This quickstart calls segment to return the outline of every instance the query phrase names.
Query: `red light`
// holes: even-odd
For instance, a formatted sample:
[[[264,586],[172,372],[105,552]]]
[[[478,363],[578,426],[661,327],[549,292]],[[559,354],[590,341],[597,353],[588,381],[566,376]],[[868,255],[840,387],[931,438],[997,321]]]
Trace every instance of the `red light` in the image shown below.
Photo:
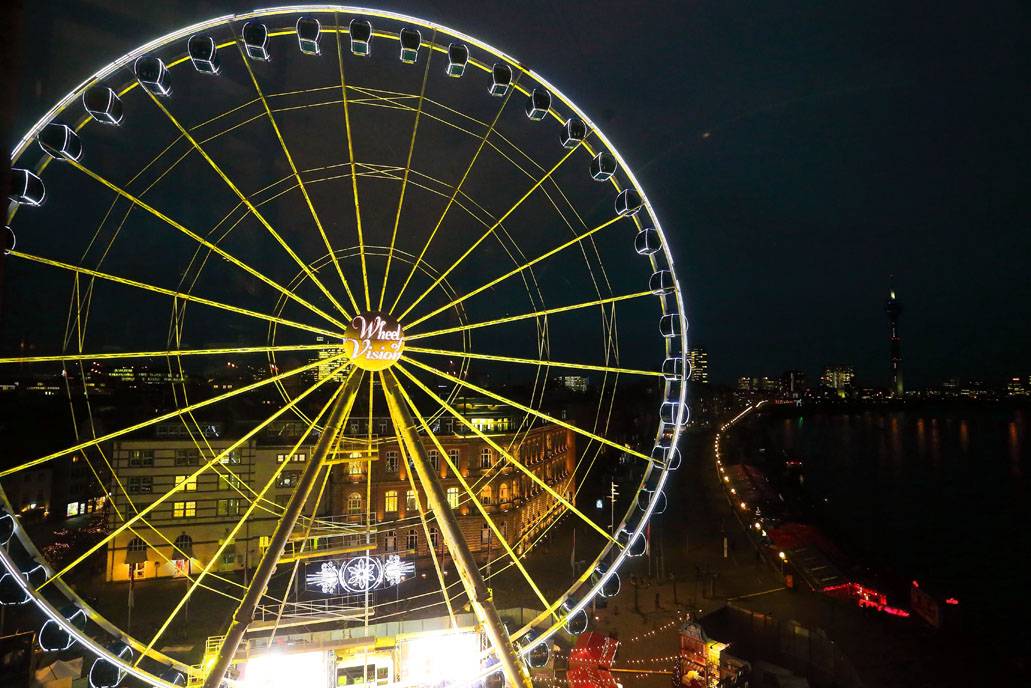
[[[959,605],[959,602],[957,598],[950,597],[945,600],[946,605]]]
[[[912,582],[912,586],[915,588],[919,588],[919,585],[917,580],[913,580]]]

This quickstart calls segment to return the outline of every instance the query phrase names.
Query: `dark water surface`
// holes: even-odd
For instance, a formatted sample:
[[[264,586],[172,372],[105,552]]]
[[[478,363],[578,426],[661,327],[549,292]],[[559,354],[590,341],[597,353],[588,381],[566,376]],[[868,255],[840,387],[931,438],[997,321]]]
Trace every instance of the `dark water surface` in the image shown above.
[[[967,628],[979,631],[1010,624],[1030,610],[1028,586],[1031,582],[1031,522],[1027,475],[1031,468],[1031,448],[1028,437],[1031,407],[1010,405],[928,406],[898,410],[766,415],[753,425],[763,445],[804,461],[808,488],[819,499],[826,499],[826,528],[855,558],[905,580],[918,579],[960,599]]]

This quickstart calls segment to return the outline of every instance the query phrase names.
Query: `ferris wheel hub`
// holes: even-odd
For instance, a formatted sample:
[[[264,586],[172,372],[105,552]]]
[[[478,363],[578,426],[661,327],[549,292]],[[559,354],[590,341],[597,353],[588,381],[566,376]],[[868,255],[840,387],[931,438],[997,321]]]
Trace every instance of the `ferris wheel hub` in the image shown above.
[[[350,355],[351,362],[360,369],[371,371],[379,371],[387,369],[400,359],[404,349],[404,331],[398,319],[384,312],[371,310],[360,313],[353,318],[345,332],[344,343],[345,349]]]

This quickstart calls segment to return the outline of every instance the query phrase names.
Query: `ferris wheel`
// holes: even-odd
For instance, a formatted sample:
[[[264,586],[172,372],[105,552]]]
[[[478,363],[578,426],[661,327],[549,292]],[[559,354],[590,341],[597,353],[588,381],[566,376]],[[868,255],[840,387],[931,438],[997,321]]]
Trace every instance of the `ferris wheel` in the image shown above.
[[[316,558],[313,533],[348,540],[352,559],[314,569],[314,584],[364,597],[363,614],[339,622],[393,620],[470,610],[487,639],[473,681],[502,674],[509,685],[529,686],[528,670],[556,632],[583,633],[593,599],[618,595],[620,565],[645,552],[647,521],[665,509],[667,476],[681,464],[678,442],[686,424],[687,318],[665,233],[633,171],[594,121],[542,75],[487,43],[435,22],[370,8],[313,5],[263,9],[204,21],[155,39],[100,69],[49,110],[15,146],[6,233],[3,375],[34,396],[18,429],[33,440],[0,469],[0,602],[39,608],[43,650],[89,654],[93,686],[111,688],[130,676],[152,686],[237,684],[230,667],[260,608],[284,608],[300,562]],[[70,554],[46,540],[13,495],[27,474],[44,469],[90,476],[105,523],[96,537]],[[129,576],[133,547],[156,556],[185,586],[146,603],[154,621],[125,624],[125,598],[96,592],[113,585],[111,552],[124,539]],[[165,646],[195,595],[223,608],[207,661],[199,664]],[[204,484],[227,493],[209,519],[225,530],[204,553],[184,533],[202,514]],[[275,431],[283,448],[262,479],[246,473],[238,456]],[[230,556],[261,519],[269,530],[241,579]],[[161,428],[176,448],[167,472],[143,445]],[[537,608],[534,617],[506,626],[497,610],[505,605]],[[425,577],[402,583],[411,572],[396,551],[421,555]],[[562,532],[573,533],[574,554],[542,550]],[[109,580],[88,568],[107,555]],[[338,491],[343,520],[326,510]],[[602,511],[592,501],[601,488],[610,502]],[[482,523],[482,544],[469,526]],[[377,595],[386,580],[398,590]]]

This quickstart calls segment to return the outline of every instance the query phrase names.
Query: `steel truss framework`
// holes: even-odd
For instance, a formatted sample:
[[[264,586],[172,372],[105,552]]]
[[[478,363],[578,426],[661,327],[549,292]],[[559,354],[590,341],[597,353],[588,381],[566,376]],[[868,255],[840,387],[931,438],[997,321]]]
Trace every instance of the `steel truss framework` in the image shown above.
[[[441,25],[408,16],[358,7],[314,5],[266,9],[202,22],[157,39],[106,66],[62,99],[32,128],[13,150],[14,165],[47,180],[52,163],[74,172],[78,185],[113,199],[78,260],[34,248],[9,250],[10,264],[71,284],[64,336],[53,352],[0,356],[0,370],[60,363],[76,442],[0,469],[0,481],[75,454],[86,461],[96,480],[125,499],[127,511],[115,507],[113,530],[63,567],[50,566],[15,519],[12,539],[0,549],[0,560],[42,612],[91,653],[152,686],[172,686],[167,669],[217,687],[236,650],[231,640],[222,649],[215,667],[192,666],[155,649],[194,592],[202,589],[240,604],[229,637],[239,639],[263,597],[278,605],[277,622],[288,601],[269,592],[267,575],[244,583],[215,570],[223,551],[247,520],[261,513],[279,520],[281,531],[342,528],[318,515],[332,468],[325,456],[336,450],[356,397],[365,397],[368,432],[364,439],[370,461],[366,467],[366,524],[372,522],[371,459],[377,444],[396,439],[417,504],[416,514],[379,525],[384,528],[420,527],[428,542],[439,524],[461,576],[449,583],[434,547],[429,550],[440,588],[410,596],[408,614],[443,606],[450,618],[462,598],[469,598],[493,644],[481,660],[485,668],[496,658],[513,686],[528,680],[516,656],[525,656],[573,618],[610,583],[624,557],[632,556],[657,499],[632,499],[612,533],[575,505],[585,475],[618,452],[642,462],[636,493],[654,496],[663,490],[685,419],[686,316],[666,237],[630,167],[592,120],[545,78],[488,44]],[[76,568],[123,533],[132,533],[163,559],[186,556],[155,521],[154,513],[202,473],[225,477],[247,508],[153,635],[138,639],[86,602],[68,580]],[[109,85],[127,104],[160,112],[176,135],[128,179],[119,180],[86,158],[60,159],[34,152],[34,139],[52,122],[67,121],[89,146],[96,121],[77,107],[84,91]],[[251,94],[243,102],[198,123],[136,79],[132,68],[140,56],[160,55],[173,77],[191,64],[183,49],[189,36],[205,33],[221,35],[217,48],[224,60],[244,67]],[[181,424],[203,461],[185,481],[138,507],[105,447],[170,420]],[[99,429],[87,381],[89,363],[164,361],[172,407],[145,420]],[[245,21],[266,21],[275,53],[296,52],[294,23],[301,14],[320,19],[324,56],[338,64],[339,82],[289,91],[264,82],[244,49],[241,31]],[[304,485],[284,507],[268,495],[285,461],[260,489],[246,483],[224,459],[278,421],[293,418],[304,427],[290,453],[318,435],[320,459],[308,465]],[[169,312],[166,347],[115,352],[91,350],[91,319],[115,289],[134,291],[162,301]],[[402,26],[423,30],[421,81],[417,91],[389,90],[363,84],[349,55],[349,23],[354,17],[373,20],[376,45],[395,49]],[[494,62],[507,65],[515,76],[490,119],[457,110],[428,89],[431,69],[442,68],[450,42],[471,47],[470,69],[491,75]],[[565,518],[581,524],[603,543],[590,564],[562,592],[545,591],[525,563],[525,555]],[[193,247],[174,287],[132,276],[114,258],[117,239],[141,216],[158,231],[171,232]],[[510,544],[479,495],[504,468],[514,468],[552,498],[539,533]],[[560,125],[575,117],[584,123],[588,135],[543,163],[500,126],[511,100],[528,98],[542,88],[554,98],[544,118]],[[657,379],[662,389],[663,419],[655,435],[656,449],[627,447],[607,437],[619,376]],[[380,309],[397,317],[405,327],[406,352],[392,370],[365,375],[340,349],[345,330],[355,314]],[[234,201],[210,229],[201,231],[155,200],[189,160],[202,161]],[[571,495],[543,480],[519,459],[516,449],[533,427],[556,424],[582,438]],[[245,192],[230,163],[215,151],[223,137],[258,126],[270,127],[288,174]],[[635,193],[640,205],[590,224],[557,178],[573,159],[586,163],[605,153],[618,169],[605,180],[603,197]],[[476,510],[502,547],[481,570],[472,562],[424,454],[434,449],[462,484],[461,505]],[[621,365],[617,310],[657,300],[665,359],[662,370]],[[411,134],[403,144],[405,164],[357,157],[354,113],[360,109],[411,113]],[[291,147],[280,123],[299,112],[334,113],[347,133],[334,160],[307,166]],[[593,422],[586,428],[542,410],[551,370],[600,372]],[[657,237],[638,247],[653,275],[647,289],[615,290],[596,240],[628,228]],[[267,357],[255,382],[194,400],[186,382],[190,361],[229,356]],[[225,448],[212,447],[198,414],[270,391],[279,396],[267,416]],[[467,482],[442,445],[435,422],[448,416],[501,457],[494,468]],[[510,634],[499,626],[486,584],[515,572],[543,607],[539,615]],[[459,134],[472,142],[474,151],[453,183],[418,165],[415,154],[427,130]],[[582,318],[594,313],[600,317],[601,360],[550,360],[556,317]],[[569,234],[543,251],[522,249],[513,227],[528,199],[543,200]],[[582,257],[593,291],[588,298],[546,300],[538,270],[576,253]],[[466,188],[488,155],[505,162],[525,182],[498,212]],[[398,185],[387,244],[376,245],[363,225],[362,185],[382,181]],[[456,397],[470,391],[521,412],[521,421],[503,438],[483,430],[457,408]],[[263,324],[264,343],[195,345],[200,312],[218,312],[230,322]],[[528,398],[516,399],[469,380],[470,365],[478,360],[533,371]],[[445,205],[416,253],[402,249],[397,240],[405,231],[406,192],[439,199]],[[535,356],[517,356],[474,350],[473,332],[532,322]],[[460,268],[481,245],[497,245],[512,267],[470,288],[455,283]],[[320,190],[341,181],[353,200],[355,237],[345,236],[318,212]],[[238,252],[234,240],[246,230],[268,238],[295,271],[287,280]],[[506,283],[520,283],[528,305],[523,311],[474,320],[465,309]],[[269,296],[261,307],[211,295],[211,273],[219,268],[253,284]],[[482,232],[460,247],[445,267],[430,264],[428,254],[445,240],[456,215]],[[300,194],[304,228],[288,230],[273,218],[277,201]],[[375,437],[372,430],[378,390],[395,425],[396,437]],[[28,560],[42,564],[46,579],[30,582],[22,575],[14,541]],[[400,613],[366,596],[364,624]],[[91,623],[85,631],[57,611],[70,602],[85,612]],[[299,231],[311,232],[323,252],[307,257],[297,246]],[[6,220],[17,231],[16,215],[46,212],[11,203]],[[275,566],[283,544],[268,549],[259,570]],[[293,366],[281,357],[306,354],[324,358]],[[448,373],[434,366],[442,357],[458,362]],[[320,369],[330,371],[311,384],[297,382]],[[8,516],[15,510],[0,488],[0,506]],[[375,547],[369,527],[364,529],[366,552]],[[131,653],[112,649],[112,641],[125,642]],[[316,494],[310,515],[299,511]]]

